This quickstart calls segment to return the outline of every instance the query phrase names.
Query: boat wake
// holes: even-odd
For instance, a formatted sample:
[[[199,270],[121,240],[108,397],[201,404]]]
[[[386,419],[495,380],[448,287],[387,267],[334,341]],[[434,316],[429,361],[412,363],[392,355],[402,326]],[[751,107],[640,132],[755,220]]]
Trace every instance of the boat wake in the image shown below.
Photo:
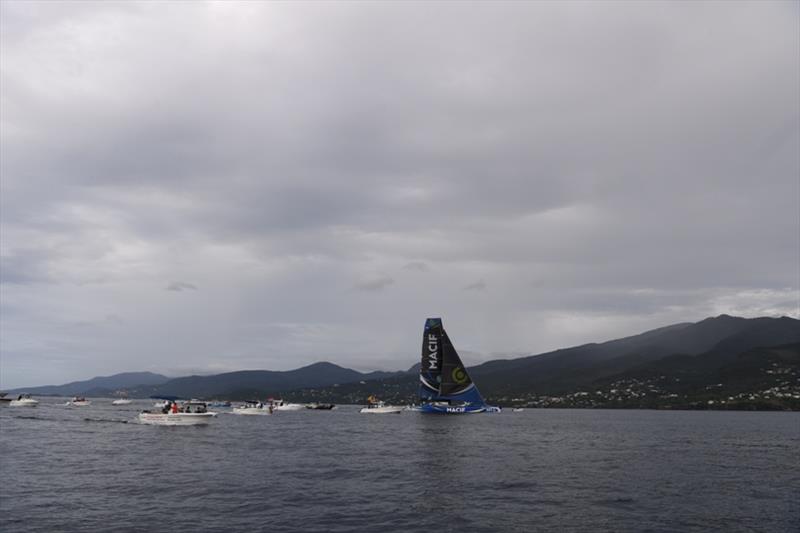
[[[88,418],[84,418],[83,420],[87,422],[110,423],[121,423],[126,424],[130,422],[128,420],[118,419],[110,419]]]

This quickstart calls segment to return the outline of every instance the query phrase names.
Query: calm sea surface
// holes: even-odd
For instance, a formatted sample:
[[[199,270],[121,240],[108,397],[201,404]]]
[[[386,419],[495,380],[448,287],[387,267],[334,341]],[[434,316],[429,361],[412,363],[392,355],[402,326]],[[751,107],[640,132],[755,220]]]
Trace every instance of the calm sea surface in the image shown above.
[[[47,399],[36,409],[0,407],[0,532],[106,531],[274,531],[278,532],[375,531],[520,531],[721,531],[800,531],[800,413],[669,412],[655,411],[535,410],[494,415],[437,416],[406,412],[399,415],[360,415],[354,405],[330,411],[281,412],[264,418],[222,414],[207,427],[152,427],[133,423],[137,412],[152,402],[115,407],[102,398],[85,408],[63,407],[64,400]]]

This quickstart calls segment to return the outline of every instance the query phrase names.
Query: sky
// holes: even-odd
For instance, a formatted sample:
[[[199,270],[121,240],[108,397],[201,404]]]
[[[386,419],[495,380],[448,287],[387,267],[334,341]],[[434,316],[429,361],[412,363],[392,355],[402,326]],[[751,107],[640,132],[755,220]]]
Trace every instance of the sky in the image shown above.
[[[171,375],[251,369],[287,370],[323,360],[364,371],[406,369],[417,361],[424,320],[439,315],[467,365],[617,338],[654,328],[726,313],[743,317],[800,315],[800,3],[794,2],[211,2],[1,2],[0,7],[0,388],[58,383],[127,371],[151,371]]]

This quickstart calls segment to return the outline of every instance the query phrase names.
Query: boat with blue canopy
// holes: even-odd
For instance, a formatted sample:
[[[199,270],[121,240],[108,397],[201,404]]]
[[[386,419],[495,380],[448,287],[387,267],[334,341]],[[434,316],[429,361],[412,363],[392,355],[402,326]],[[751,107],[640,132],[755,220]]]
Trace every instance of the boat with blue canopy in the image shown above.
[[[414,410],[424,413],[447,414],[460,414],[490,412],[500,412],[500,407],[491,406],[486,403],[466,369],[443,327],[441,318],[427,318],[423,334],[419,395],[422,403]]]

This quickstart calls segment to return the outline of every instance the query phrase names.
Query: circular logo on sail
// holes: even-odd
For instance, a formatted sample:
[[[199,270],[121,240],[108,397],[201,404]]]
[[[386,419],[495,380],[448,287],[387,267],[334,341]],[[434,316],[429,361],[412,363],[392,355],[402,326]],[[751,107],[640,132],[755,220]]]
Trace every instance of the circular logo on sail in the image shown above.
[[[454,382],[458,384],[465,384],[468,380],[467,374],[463,368],[459,366],[452,370],[451,376]]]

